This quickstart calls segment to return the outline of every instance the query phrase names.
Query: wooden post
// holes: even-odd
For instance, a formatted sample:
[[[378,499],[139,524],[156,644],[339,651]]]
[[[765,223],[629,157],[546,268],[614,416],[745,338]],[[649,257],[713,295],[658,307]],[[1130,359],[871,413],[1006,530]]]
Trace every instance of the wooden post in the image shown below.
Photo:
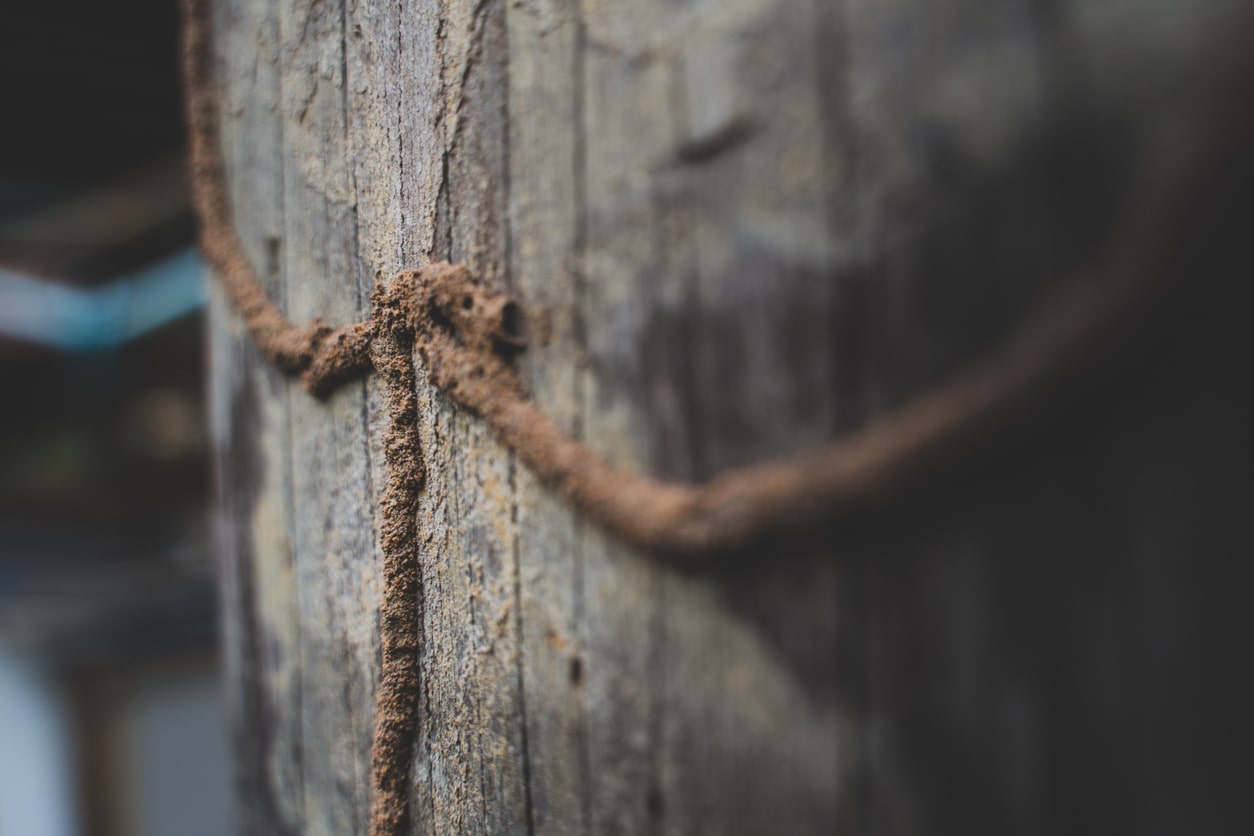
[[[223,0],[214,11],[226,158],[239,233],[270,294],[293,321],[359,322],[376,280],[436,259],[464,262],[532,313],[523,375],[539,407],[612,460],[672,478],[702,480],[726,467],[804,451],[866,422],[995,345],[1054,279],[1095,257],[1124,206],[1135,159],[1181,86],[1240,4],[1122,3],[932,0],[638,0]],[[1217,405],[1150,395],[1147,379],[1122,375],[1133,396],[1059,409],[1031,445],[1012,446],[850,530],[778,543],[734,571],[676,572],[637,555],[560,504],[483,427],[420,380],[420,429],[429,475],[421,500],[421,728],[412,771],[415,833],[997,833],[1168,832],[1163,816],[1232,810],[1231,780],[1132,754],[1152,725],[1205,704],[1216,684],[1163,692],[1166,679],[1222,669],[1187,657],[1219,636],[1188,612],[1154,619],[1180,584],[1198,594],[1218,588],[1218,563],[1196,573],[1180,562],[1222,491],[1199,477],[1186,500],[1169,490],[1175,479],[1216,472],[1250,415],[1229,410],[1216,430],[1200,432]],[[245,833],[360,834],[368,817],[372,698],[378,675],[379,498],[385,478],[379,381],[356,381],[320,403],[262,361],[218,291],[211,307],[211,385],[229,674]],[[1185,625],[1184,646],[1157,655],[1166,625]],[[1221,514],[1212,547],[1237,535]],[[1223,763],[1185,746],[1188,766]],[[1156,741],[1196,740],[1168,723]],[[1154,692],[1129,716],[1124,700]]]

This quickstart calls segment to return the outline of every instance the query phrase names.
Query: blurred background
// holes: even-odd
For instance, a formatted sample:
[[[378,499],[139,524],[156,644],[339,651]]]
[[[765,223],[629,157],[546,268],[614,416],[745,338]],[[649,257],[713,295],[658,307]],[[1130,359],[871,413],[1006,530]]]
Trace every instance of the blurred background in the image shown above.
[[[170,0],[136,0],[120,5],[74,0],[67,3],[8,4],[0,31],[0,77],[4,78],[0,149],[0,713],[0,836],[83,834],[213,834],[233,832],[225,716],[215,646],[215,610],[206,511],[207,478],[203,420],[202,269],[193,248],[193,222],[182,170],[183,138],[178,71],[178,5]]]

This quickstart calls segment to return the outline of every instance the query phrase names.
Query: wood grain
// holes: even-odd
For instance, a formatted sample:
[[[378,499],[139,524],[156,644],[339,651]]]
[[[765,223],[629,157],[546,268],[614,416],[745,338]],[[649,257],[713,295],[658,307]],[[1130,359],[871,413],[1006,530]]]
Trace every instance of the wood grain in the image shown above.
[[[804,452],[883,413],[997,343],[1060,275],[1094,255],[1120,215],[1134,162],[1204,70],[1207,48],[1240,18],[1231,0],[1172,11],[1164,0],[1073,3],[882,0],[397,0],[229,0],[216,11],[226,157],[239,234],[273,297],[293,321],[359,322],[374,281],[433,260],[461,261],[531,312],[522,376],[540,409],[613,461],[664,477],[701,480],[724,468]],[[1172,833],[1195,821],[1227,834],[1236,796],[1219,725],[1204,710],[1216,697],[1232,645],[1196,609],[1210,595],[1236,624],[1235,602],[1218,595],[1229,566],[1215,556],[1240,538],[1223,499],[1235,483],[1213,477],[1247,416],[1159,348],[1120,377],[1119,396],[1095,397],[1084,427],[1042,416],[1041,441],[897,503],[858,527],[763,546],[755,569],[687,574],[644,559],[563,507],[477,421],[419,382],[419,432],[430,474],[419,504],[423,691],[413,768],[412,827],[422,833]],[[386,478],[380,442],[384,418],[377,380],[355,383],[320,403],[264,365],[217,293],[211,309],[211,380],[228,662],[246,833],[355,833],[366,829],[372,696],[378,672],[378,497]],[[1156,369],[1189,399],[1154,391]]]

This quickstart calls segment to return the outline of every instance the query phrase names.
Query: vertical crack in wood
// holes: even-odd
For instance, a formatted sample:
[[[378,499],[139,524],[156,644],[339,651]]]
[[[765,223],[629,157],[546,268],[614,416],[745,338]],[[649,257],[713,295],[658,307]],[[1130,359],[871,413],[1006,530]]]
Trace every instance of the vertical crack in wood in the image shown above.
[[[510,499],[510,559],[512,563],[513,583],[512,587],[514,626],[517,646],[514,653],[515,681],[518,697],[524,813],[527,835],[531,836],[535,832],[530,743],[527,730],[528,724],[525,677],[522,646],[524,642],[519,521],[520,500],[517,476],[518,457],[513,450],[507,450],[508,466],[508,488]],[[503,157],[504,161],[503,200],[506,207],[511,206],[512,188],[511,150],[510,145],[512,128],[509,91],[514,89],[510,79],[511,64],[508,15],[502,15],[503,30],[499,45],[501,52],[499,58],[504,69],[504,89],[506,93],[502,98],[500,119],[505,127]],[[513,244],[515,232],[512,226],[513,212],[506,211],[504,216],[503,259],[506,277],[517,276]]]
[[[586,118],[587,84],[586,56],[588,39],[584,0],[571,0],[570,6],[575,28],[572,117],[573,127],[573,167],[572,178],[575,226],[572,243],[573,263],[572,337],[579,357],[586,358],[588,349],[586,260],[588,251],[587,144]],[[584,556],[586,552],[587,527],[582,517],[576,516],[572,523],[572,541],[578,544],[572,555],[571,599],[573,604],[568,631],[572,637],[581,635],[586,612]],[[592,828],[592,757],[588,728],[589,714],[586,689],[581,689],[581,716],[577,726],[577,749],[581,761],[579,772],[581,783],[578,791],[583,830],[587,832]],[[583,411],[586,389],[586,370],[574,375],[574,401],[572,437],[583,439],[586,424]]]

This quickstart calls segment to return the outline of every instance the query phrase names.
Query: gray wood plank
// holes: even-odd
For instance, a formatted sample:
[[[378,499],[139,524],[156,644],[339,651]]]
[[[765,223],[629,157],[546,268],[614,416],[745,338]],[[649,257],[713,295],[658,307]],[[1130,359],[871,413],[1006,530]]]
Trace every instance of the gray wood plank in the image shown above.
[[[461,412],[457,419],[454,449],[462,454],[456,468],[460,497],[460,530],[470,586],[466,627],[474,653],[478,727],[474,743],[481,755],[478,778],[483,796],[482,822],[476,827],[486,833],[525,832],[528,828],[525,738],[517,611],[518,573],[514,459],[478,420]],[[509,260],[509,56],[504,1],[475,4],[460,97],[452,117],[454,126],[448,158],[449,260],[468,264],[490,288],[510,289]]]
[[[1038,294],[1034,291],[1056,271],[1042,162],[1018,157],[1044,125],[1049,91],[1033,3],[988,4],[959,0],[928,5],[847,1],[843,21],[849,48],[848,80],[860,154],[855,179],[862,262],[854,295],[860,302],[863,401],[874,417],[993,346]],[[1018,790],[1018,821],[995,819],[1008,832],[1036,833],[1046,786],[1027,754],[1040,745],[1039,704],[1026,695],[1014,720],[993,708],[1000,696],[980,692],[974,674],[990,623],[980,621],[990,596],[989,573],[1005,558],[996,542],[996,513],[986,517],[962,515],[944,525],[920,524],[918,537],[877,543],[867,556],[872,562],[864,612],[871,626],[863,722],[884,715],[885,722],[867,724],[864,826],[874,833],[949,833],[952,811],[981,807],[996,817],[992,782],[1006,781]],[[953,734],[956,723],[973,732],[971,739],[1023,754],[1002,762],[1000,775],[985,773],[985,753],[922,745],[915,723],[934,724],[937,737]],[[967,667],[943,672],[946,641],[939,636],[955,636]],[[952,719],[903,708],[922,704],[934,694],[956,712]],[[1045,656],[1028,651],[1020,665],[1025,679],[1034,677]],[[901,641],[897,625],[906,621],[917,646]],[[888,568],[918,561],[918,574]],[[942,771],[940,757],[952,759]]]
[[[209,380],[216,488],[217,539],[223,591],[223,644],[234,728],[240,832],[294,834],[303,831],[303,796],[300,652],[300,617],[293,570],[288,384],[281,373],[265,364],[215,284],[210,295]],[[214,27],[220,57],[219,76],[223,106],[222,141],[236,215],[253,220],[239,229],[242,242],[273,298],[282,299],[281,264],[284,208],[277,28],[274,10],[247,2],[216,5]]]
[[[363,832],[369,811],[369,755],[374,681],[377,675],[378,562],[374,558],[374,496],[369,461],[364,383],[354,381],[322,403],[295,391],[291,399],[293,534],[301,625],[302,710],[305,784],[321,791],[305,793],[305,832],[333,834]],[[298,2],[279,3],[286,241],[283,256],[289,318],[302,323],[318,318],[342,325],[365,318],[368,305],[357,277],[356,186],[349,153],[343,4]]]
[[[806,5],[745,2],[695,5],[670,32],[670,103],[678,132],[661,165],[658,184],[669,211],[664,244],[679,290],[656,306],[645,334],[646,395],[654,437],[672,442],[653,456],[652,468],[675,476],[706,479],[721,469],[813,449],[832,435],[839,250],[850,246],[849,235],[833,236],[827,215],[834,157],[842,150],[825,135],[817,50],[838,47],[818,42],[814,10]],[[667,832],[826,833],[835,830],[842,708],[835,702],[835,572],[831,547],[780,543],[749,557],[765,567],[732,577],[667,577],[663,601],[666,704],[662,711],[662,825]]]
[[[650,297],[666,295],[674,282],[666,266],[661,231],[666,219],[653,188],[651,169],[673,144],[676,128],[666,107],[669,74],[655,47],[671,17],[664,4],[582,3],[583,48],[582,73],[583,191],[581,273],[584,281],[580,300],[588,365],[581,385],[583,439],[615,461],[643,468],[650,463],[650,436],[641,400],[643,328]],[[656,829],[658,808],[657,767],[658,668],[661,572],[599,530],[586,525],[580,533],[582,618],[577,626],[587,718],[589,825],[597,833],[648,833]]]
[[[1168,675],[1143,661],[1153,638],[1138,635],[1141,613],[1160,610],[1173,595],[1144,581],[1163,572],[1181,579],[1180,594],[1195,594],[1175,557],[1140,540],[1133,530],[1197,512],[1144,500],[1141,489],[1175,479],[1160,451],[1167,446],[1202,468],[1211,454],[1189,442],[1188,419],[1161,394],[1179,384],[1182,368],[1152,353],[1133,361],[1099,393],[1088,389],[1081,409],[1065,391],[1030,443],[999,450],[1000,463],[970,462],[971,477],[893,508],[911,526],[876,528],[863,606],[869,643],[861,717],[871,757],[861,775],[868,830],[879,833],[1165,833],[1191,830],[1204,818],[1218,832],[1237,832],[1220,760],[1191,759],[1189,775],[1141,748],[1161,734],[1176,740],[1172,716],[1191,716],[1190,706],[1216,697],[1207,685],[1167,686]],[[851,48],[849,75],[860,147],[856,200],[865,243],[862,275],[864,394],[873,414],[903,400],[995,344],[1049,284],[1098,255],[1126,208],[1130,179],[1161,121],[1180,113],[1180,89],[1202,90],[1208,60],[1185,45],[1218,47],[1225,38],[1198,36],[1203,21],[1232,27],[1231,4],[1085,3],[847,2],[843,22]],[[1217,571],[1209,525],[1193,529],[1203,573]],[[1196,640],[1205,629],[1189,618],[1162,617]],[[1150,708],[1140,709],[1144,692],[1172,694]],[[1123,471],[1131,457],[1150,463],[1133,478]]]
[[[428,492],[435,502],[430,520],[431,564],[423,569],[428,648],[423,657],[431,710],[426,736],[431,765],[432,827],[436,832],[523,832],[527,827],[521,699],[517,653],[516,577],[512,459],[479,422],[455,409],[440,394],[424,389],[424,411],[432,420]],[[442,81],[434,126],[444,154],[436,209],[432,257],[468,263],[489,286],[501,287],[506,278],[507,236],[506,61],[502,3],[453,4],[444,9],[443,37],[439,43]]]
[[[510,274],[521,301],[536,314],[531,323],[532,341],[522,359],[526,379],[533,396],[553,418],[573,434],[582,433],[580,357],[583,351],[579,253],[582,246],[582,65],[583,33],[576,1],[512,4],[506,6],[509,47],[509,166]],[[541,833],[588,833],[589,786],[586,712],[584,704],[584,649],[580,642],[582,555],[577,547],[583,527],[577,517],[538,484],[526,469],[516,469],[518,605],[523,693],[526,716],[526,764],[534,830]]]
[[[435,220],[444,172],[445,132],[443,118],[446,69],[443,51],[443,5],[426,1],[400,4],[354,3],[348,7],[346,51],[349,58],[350,136],[356,168],[358,204],[359,274],[365,285],[430,261],[435,243]],[[447,783],[448,768],[440,744],[438,717],[448,713],[447,699],[462,699],[457,691],[439,687],[437,670],[454,667],[448,641],[457,621],[433,625],[432,616],[440,607],[425,605],[425,591],[419,604],[423,622],[417,626],[424,659],[424,690],[420,703],[411,806],[414,833],[448,831],[449,822],[437,816],[437,797]],[[441,581],[449,537],[446,518],[447,496],[426,490],[415,512],[429,534],[421,545],[423,586],[435,600],[466,600]],[[430,389],[420,388],[420,419],[423,453],[436,485],[440,477],[434,470],[446,465],[431,454],[443,444],[449,412],[437,410]],[[376,381],[369,381],[372,451],[376,490],[385,474],[379,440],[386,420]]]

